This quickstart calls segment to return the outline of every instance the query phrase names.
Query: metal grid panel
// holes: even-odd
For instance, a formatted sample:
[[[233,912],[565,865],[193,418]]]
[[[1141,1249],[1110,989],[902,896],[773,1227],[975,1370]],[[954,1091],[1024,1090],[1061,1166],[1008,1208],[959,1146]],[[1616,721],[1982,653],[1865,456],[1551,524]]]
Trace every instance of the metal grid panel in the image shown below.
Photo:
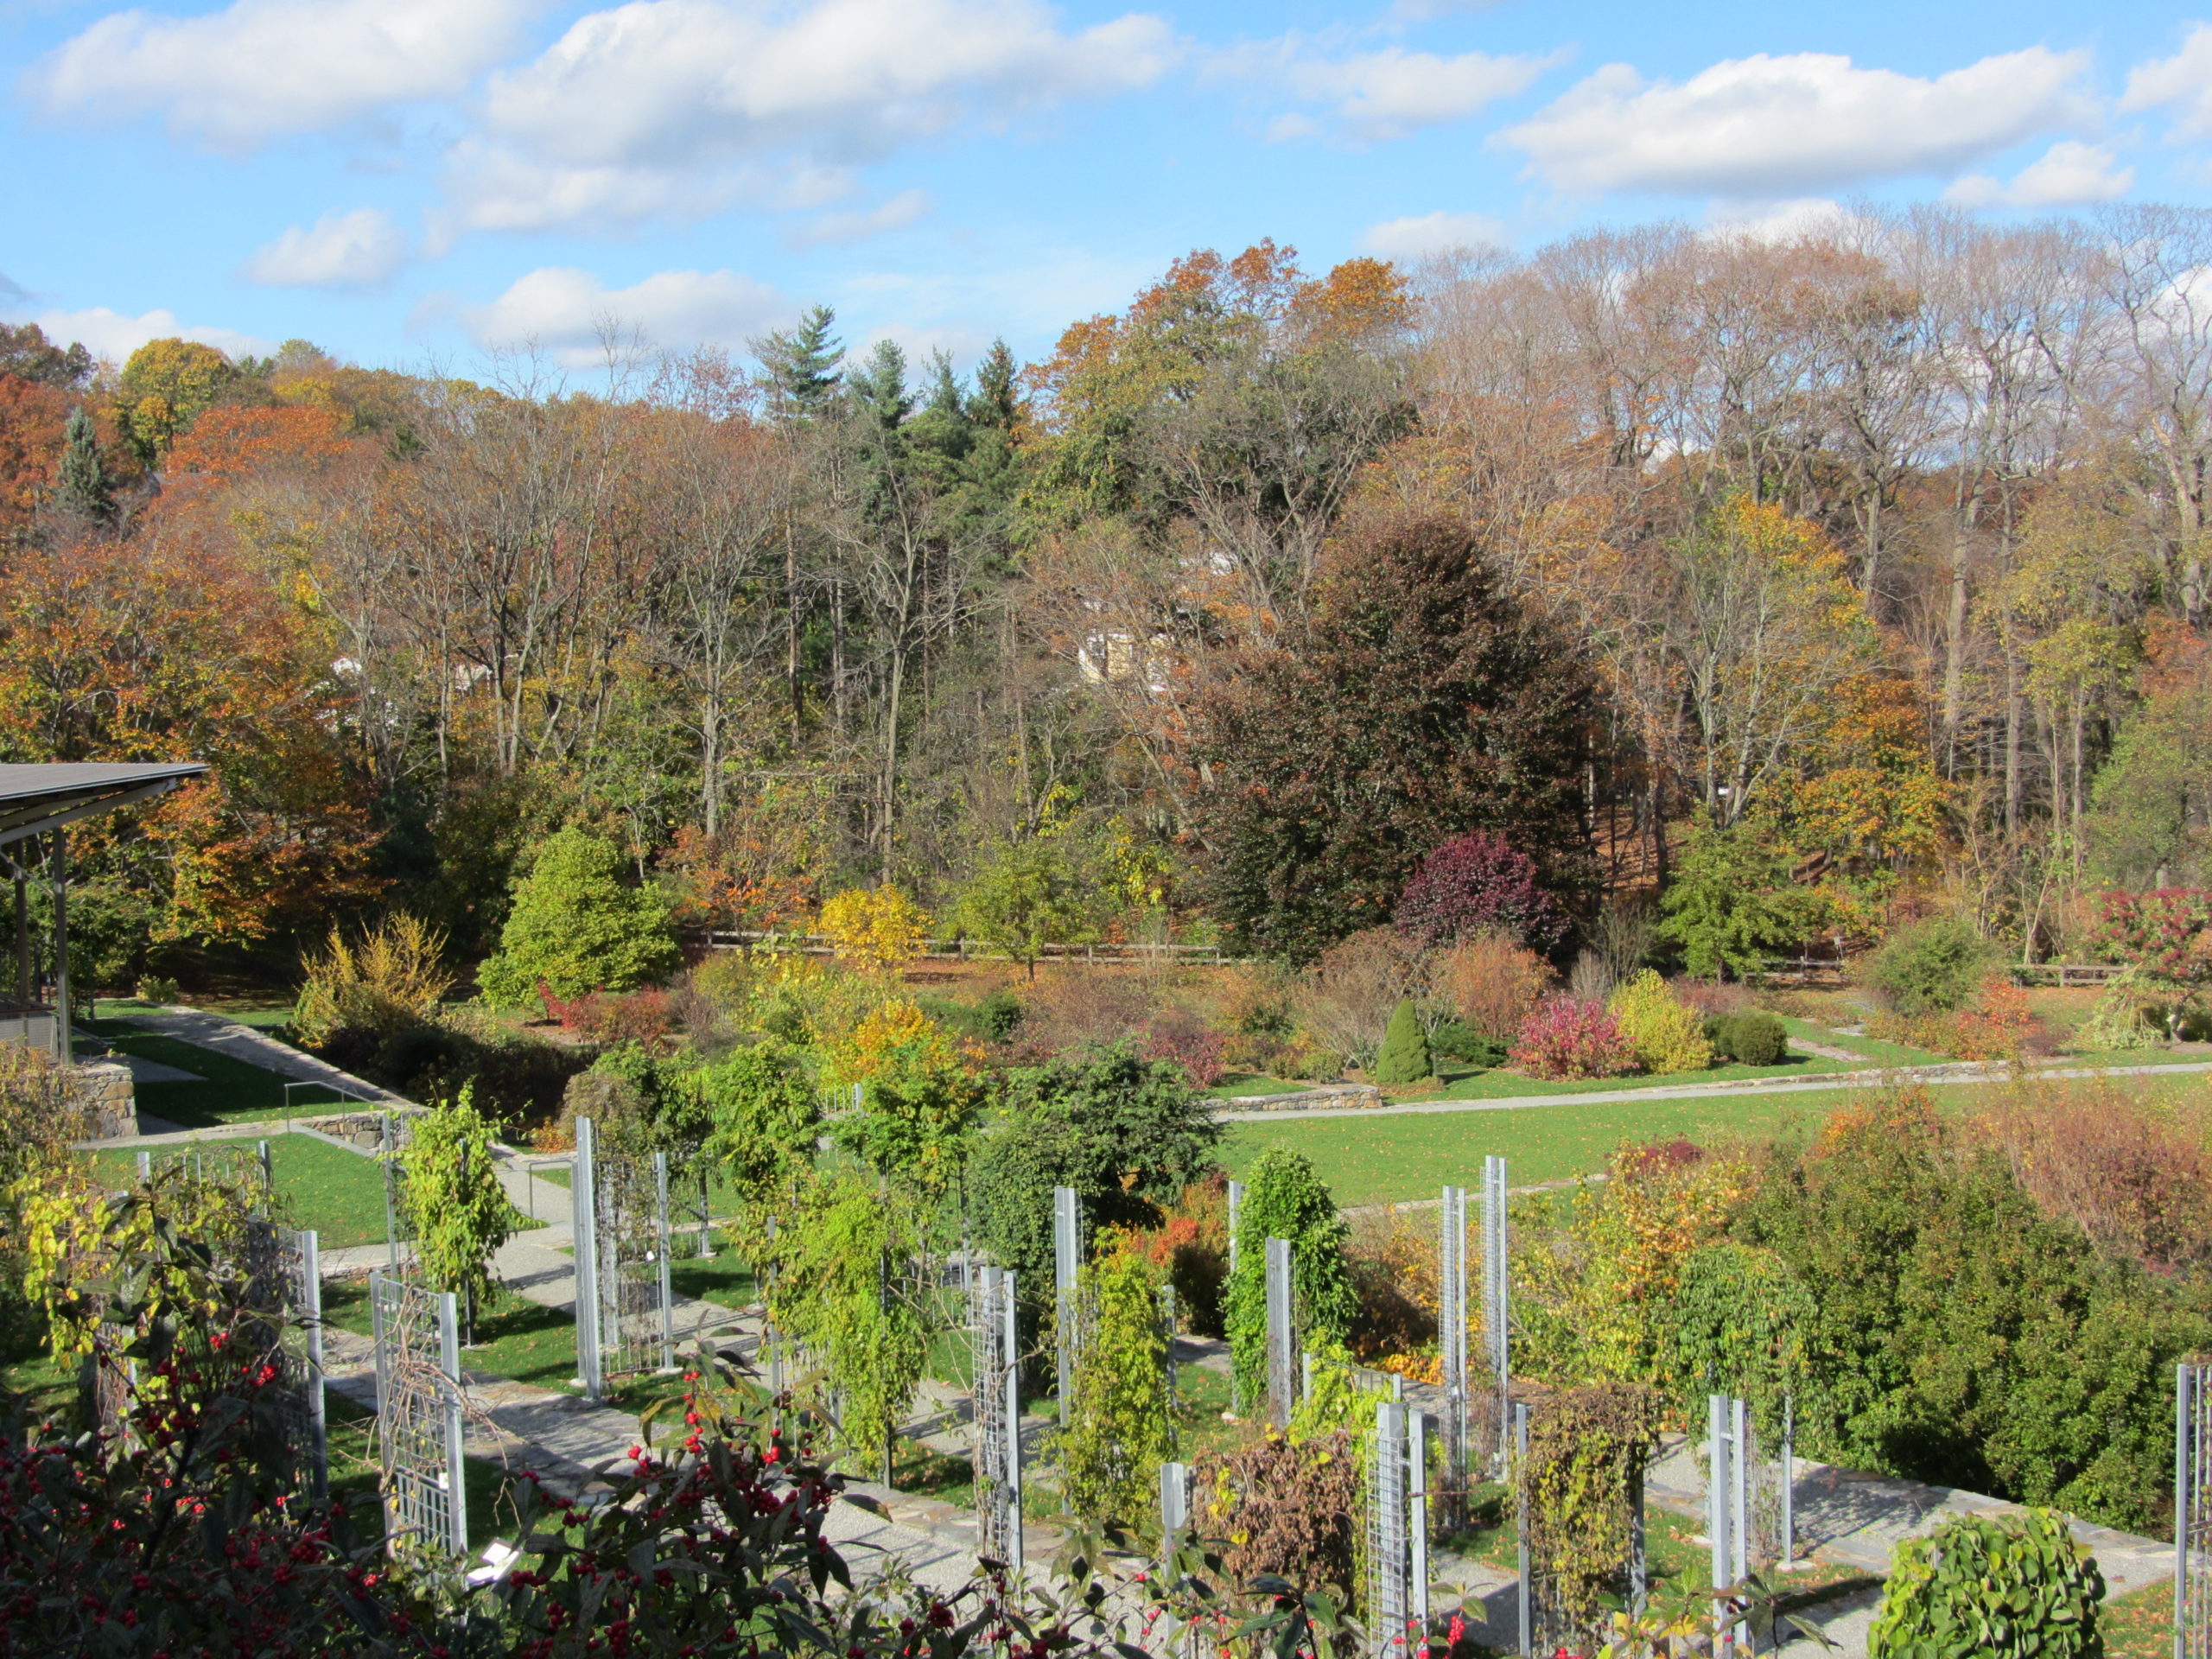
[[[978,1550],[982,1555],[1004,1563],[1019,1573],[1023,1560],[1023,1532],[1020,1509],[1021,1470],[1018,1365],[1016,1276],[1011,1270],[986,1266],[977,1274],[969,1319],[975,1363],[971,1401],[974,1439],[972,1462],[978,1515]]]
[[[1404,1656],[1411,1608],[1409,1590],[1411,1544],[1407,1486],[1407,1409],[1401,1402],[1378,1402],[1368,1487],[1369,1623],[1378,1656]]]
[[[456,1307],[452,1293],[433,1293],[378,1269],[371,1274],[378,1408],[378,1430],[387,1546],[393,1552],[409,1546],[465,1554],[467,1532],[462,1453],[462,1409]]]
[[[1481,1198],[1484,1337],[1484,1365],[1489,1410],[1491,1464],[1494,1474],[1503,1477],[1507,1466],[1510,1391],[1510,1295],[1507,1160],[1492,1154],[1484,1160]]]
[[[1443,1187],[1440,1221],[1440,1301],[1439,1337],[1444,1400],[1443,1428],[1446,1502],[1454,1520],[1465,1513],[1472,1465],[1468,1367],[1468,1300],[1465,1189],[1450,1185]]]
[[[259,1347],[264,1361],[276,1369],[276,1376],[270,1397],[295,1469],[318,1500],[327,1491],[327,1440],[322,1387],[322,1337],[319,1250],[316,1233],[282,1229],[257,1219],[248,1223],[245,1233],[245,1304],[264,1317],[239,1333]]]
[[[1509,1466],[1514,1489],[1519,1533],[1519,1651],[1529,1654],[1591,1651],[1603,1638],[1599,1631],[1583,1627],[1568,1611],[1562,1575],[1550,1560],[1532,1548],[1527,1470],[1530,1416],[1529,1405],[1517,1402],[1510,1408],[1509,1433],[1513,1453]],[[1648,1580],[1645,1547],[1643,1484],[1640,1469],[1630,1471],[1618,1515],[1619,1524],[1613,1542],[1604,1591],[1634,1609],[1644,1605]]]
[[[1075,1190],[1065,1185],[1052,1188],[1056,1348],[1056,1375],[1062,1427],[1069,1425],[1075,1370],[1081,1338],[1081,1318],[1077,1304],[1078,1276],[1082,1259],[1080,1199]]]
[[[2212,1366],[2182,1364],[2177,1373],[2175,1535],[2175,1659],[2212,1659]]]

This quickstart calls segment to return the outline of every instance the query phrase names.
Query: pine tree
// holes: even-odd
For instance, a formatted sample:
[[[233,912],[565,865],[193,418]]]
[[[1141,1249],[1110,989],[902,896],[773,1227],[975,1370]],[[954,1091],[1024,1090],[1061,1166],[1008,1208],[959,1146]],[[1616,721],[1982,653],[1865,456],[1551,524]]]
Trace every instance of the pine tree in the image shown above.
[[[116,510],[111,482],[99,449],[94,425],[81,404],[72,412],[65,429],[65,448],[60,460],[54,500],[56,508],[67,518],[84,523],[105,525],[114,520]]]
[[[1002,339],[995,340],[976,371],[976,391],[972,404],[972,417],[977,423],[1006,429],[1013,427],[1018,416],[1019,408],[1016,383],[1018,369],[1011,351]]]
[[[1402,999],[1393,1014],[1376,1061],[1374,1077],[1379,1084],[1400,1084],[1421,1081],[1433,1075],[1433,1063],[1427,1036],[1411,997]]]
[[[773,332],[754,343],[754,351],[768,377],[772,413],[780,421],[810,422],[825,415],[835,400],[842,379],[843,347],[832,333],[836,315],[832,308],[818,304],[810,308],[796,330]]]

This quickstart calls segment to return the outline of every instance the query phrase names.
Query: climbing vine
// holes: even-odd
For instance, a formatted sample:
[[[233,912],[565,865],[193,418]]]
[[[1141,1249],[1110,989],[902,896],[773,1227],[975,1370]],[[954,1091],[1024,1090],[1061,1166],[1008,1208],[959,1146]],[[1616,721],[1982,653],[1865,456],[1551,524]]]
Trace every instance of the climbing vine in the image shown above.
[[[1084,1311],[1082,1341],[1071,1379],[1069,1423],[1058,1437],[1064,1492],[1076,1515],[1093,1522],[1135,1522],[1152,1510],[1159,1466],[1173,1453],[1173,1426],[1165,1382],[1166,1338],[1158,1307],[1159,1275],[1125,1234],[1078,1274],[1077,1294]]]
[[[1357,1297],[1344,1250],[1348,1232],[1328,1188],[1309,1160],[1295,1152],[1271,1148],[1260,1155],[1249,1172],[1236,1230],[1237,1267],[1230,1277],[1224,1316],[1236,1375],[1246,1402],[1261,1400],[1267,1391],[1265,1247],[1269,1237],[1285,1238],[1292,1244],[1294,1324],[1306,1347],[1346,1340],[1357,1307]]]
[[[410,1139],[402,1158],[401,1199],[423,1275],[433,1287],[461,1296],[472,1340],[475,1312],[493,1290],[492,1257],[513,1233],[515,1213],[499,1180],[493,1150],[494,1126],[474,1108],[472,1085],[465,1084],[453,1102],[435,1104],[412,1121]]]
[[[1530,1424],[1528,1447],[1514,1471],[1525,1509],[1529,1545],[1540,1570],[1554,1576],[1554,1592],[1566,1616],[1585,1630],[1598,1623],[1603,1598],[1615,1585],[1627,1558],[1632,1486],[1656,1444],[1664,1418],[1664,1398],[1654,1388],[1612,1382],[1550,1395]]]
[[[897,1193],[856,1177],[834,1177],[812,1191],[798,1208],[800,1219],[779,1228],[768,1312],[776,1329],[801,1344],[810,1356],[797,1391],[833,1423],[837,1450],[845,1457],[888,1465],[892,1437],[912,1402],[926,1363],[931,1325],[912,1269],[919,1234],[915,1213]]]

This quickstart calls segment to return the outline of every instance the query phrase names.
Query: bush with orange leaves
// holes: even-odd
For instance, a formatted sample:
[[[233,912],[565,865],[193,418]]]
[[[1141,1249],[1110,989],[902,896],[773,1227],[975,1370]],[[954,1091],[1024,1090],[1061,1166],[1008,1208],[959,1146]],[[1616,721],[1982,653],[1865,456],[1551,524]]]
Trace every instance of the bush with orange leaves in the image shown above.
[[[1440,1253],[1437,1227],[1415,1220],[1413,1214],[1386,1205],[1378,1215],[1371,1211],[1354,1218],[1347,1254],[1358,1305],[1350,1338],[1351,1350],[1363,1362],[1417,1377],[1418,1370],[1407,1370],[1405,1361],[1433,1363],[1440,1305]]]
[[[1955,1012],[1930,1012],[1914,1016],[1883,1013],[1868,1022],[1869,1034],[1964,1061],[1986,1061],[2018,1058],[2040,1023],[2028,1007],[2024,992],[2005,975],[1993,975],[1983,982],[1973,1003]]]
[[[1459,944],[1445,955],[1435,975],[1440,987],[1463,1021],[1485,1037],[1508,1045],[1516,1040],[1529,1018],[1556,982],[1556,974],[1541,957],[1504,935],[1484,934]]]
[[[1217,1338],[1223,1334],[1221,1297],[1228,1273],[1227,1177],[1217,1174],[1187,1185],[1173,1202],[1162,1206],[1158,1225],[1129,1234],[1134,1246],[1160,1271],[1175,1293],[1179,1317],[1186,1331]]]

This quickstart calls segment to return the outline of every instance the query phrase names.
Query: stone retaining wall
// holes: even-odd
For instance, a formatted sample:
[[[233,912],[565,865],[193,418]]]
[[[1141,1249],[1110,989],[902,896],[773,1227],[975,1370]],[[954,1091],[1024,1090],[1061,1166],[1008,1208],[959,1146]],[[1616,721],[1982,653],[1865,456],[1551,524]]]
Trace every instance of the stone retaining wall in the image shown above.
[[[1364,1084],[1333,1084],[1279,1094],[1233,1097],[1212,1096],[1214,1107],[1223,1110],[1288,1111],[1324,1108],[1373,1107],[1386,1104],[1385,1098],[1376,1086]]]

